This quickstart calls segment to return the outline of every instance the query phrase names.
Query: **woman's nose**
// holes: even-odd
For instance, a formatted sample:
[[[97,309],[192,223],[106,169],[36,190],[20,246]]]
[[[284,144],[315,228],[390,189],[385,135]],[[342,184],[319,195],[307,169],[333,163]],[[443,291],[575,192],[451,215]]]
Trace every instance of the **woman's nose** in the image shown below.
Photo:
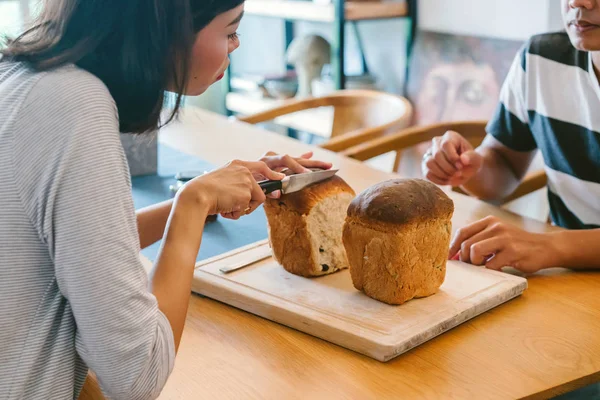
[[[228,53],[230,54],[236,50],[240,45],[240,41],[239,37],[230,42]]]

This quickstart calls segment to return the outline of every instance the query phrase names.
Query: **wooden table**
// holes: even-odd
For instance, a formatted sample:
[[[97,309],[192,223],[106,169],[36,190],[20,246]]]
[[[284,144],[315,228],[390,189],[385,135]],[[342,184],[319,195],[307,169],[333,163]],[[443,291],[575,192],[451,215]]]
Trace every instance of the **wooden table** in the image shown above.
[[[398,399],[426,398],[431,399],[470,399],[547,398],[600,380],[600,273],[576,273],[565,270],[549,270],[529,277],[529,288],[522,296],[484,314],[384,364],[337,346],[209,299],[192,295],[185,329],[174,372],[159,399]],[[269,149],[296,155],[313,148],[296,141],[201,111],[192,111],[183,116],[182,121],[164,129],[159,140],[219,166],[231,158],[254,159]],[[455,203],[454,228],[492,214],[532,231],[544,232],[554,228],[515,215],[462,195],[451,193]],[[332,161],[340,170],[340,175],[357,191],[394,176],[326,151],[314,149],[317,158]]]

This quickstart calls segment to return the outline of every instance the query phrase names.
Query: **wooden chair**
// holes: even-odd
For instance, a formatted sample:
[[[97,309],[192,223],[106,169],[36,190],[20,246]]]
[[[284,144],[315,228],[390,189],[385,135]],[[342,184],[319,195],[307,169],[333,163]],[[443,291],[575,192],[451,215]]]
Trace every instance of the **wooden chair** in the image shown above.
[[[480,145],[486,135],[486,121],[469,121],[467,122],[439,123],[434,125],[414,127],[402,130],[394,134],[378,138],[343,150],[340,154],[362,161],[368,160],[377,156],[394,151],[396,152],[396,159],[394,165],[394,171],[396,171],[400,162],[401,151],[419,144],[430,141],[436,136],[440,136],[449,130],[459,132],[475,147]],[[496,203],[498,205],[503,205],[530,193],[534,192],[545,187],[547,183],[547,178],[544,171],[540,170],[528,174],[517,189],[507,197]],[[467,194],[459,188],[453,188],[455,192]]]
[[[329,140],[319,146],[330,150],[338,152],[344,149],[382,136],[391,131],[407,127],[411,123],[413,108],[409,101],[403,97],[387,93],[368,90],[342,90],[327,96],[302,99],[292,99],[275,108],[249,116],[237,118],[241,121],[252,124],[256,124],[273,120],[278,117],[296,112],[323,107],[333,107],[334,113],[331,135]]]

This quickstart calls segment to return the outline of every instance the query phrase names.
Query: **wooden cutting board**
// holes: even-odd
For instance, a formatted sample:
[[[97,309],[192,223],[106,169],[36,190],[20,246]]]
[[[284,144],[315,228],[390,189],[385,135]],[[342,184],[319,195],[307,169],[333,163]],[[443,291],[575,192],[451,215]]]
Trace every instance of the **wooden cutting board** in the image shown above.
[[[426,298],[412,300],[400,306],[393,306],[371,299],[353,287],[349,271],[343,270],[333,274],[316,278],[304,278],[288,273],[270,257],[236,271],[225,274],[219,270],[224,267],[243,263],[271,253],[266,240],[197,264],[192,291],[203,295],[363,354],[380,361],[387,361],[474,317],[521,294],[527,288],[527,281],[523,278],[454,261],[448,261],[446,279],[438,293]]]

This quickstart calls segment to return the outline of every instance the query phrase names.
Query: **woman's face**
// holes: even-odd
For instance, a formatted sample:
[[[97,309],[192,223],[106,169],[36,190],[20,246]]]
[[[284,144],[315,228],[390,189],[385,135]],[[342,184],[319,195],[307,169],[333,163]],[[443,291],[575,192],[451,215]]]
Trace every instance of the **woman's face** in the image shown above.
[[[192,96],[196,96],[201,94],[207,90],[212,84],[223,78],[225,72],[229,65],[229,55],[240,46],[240,42],[236,33],[243,15],[244,5],[241,5],[218,16],[208,25],[197,34],[195,42],[193,46],[189,70],[190,76],[185,95]]]

